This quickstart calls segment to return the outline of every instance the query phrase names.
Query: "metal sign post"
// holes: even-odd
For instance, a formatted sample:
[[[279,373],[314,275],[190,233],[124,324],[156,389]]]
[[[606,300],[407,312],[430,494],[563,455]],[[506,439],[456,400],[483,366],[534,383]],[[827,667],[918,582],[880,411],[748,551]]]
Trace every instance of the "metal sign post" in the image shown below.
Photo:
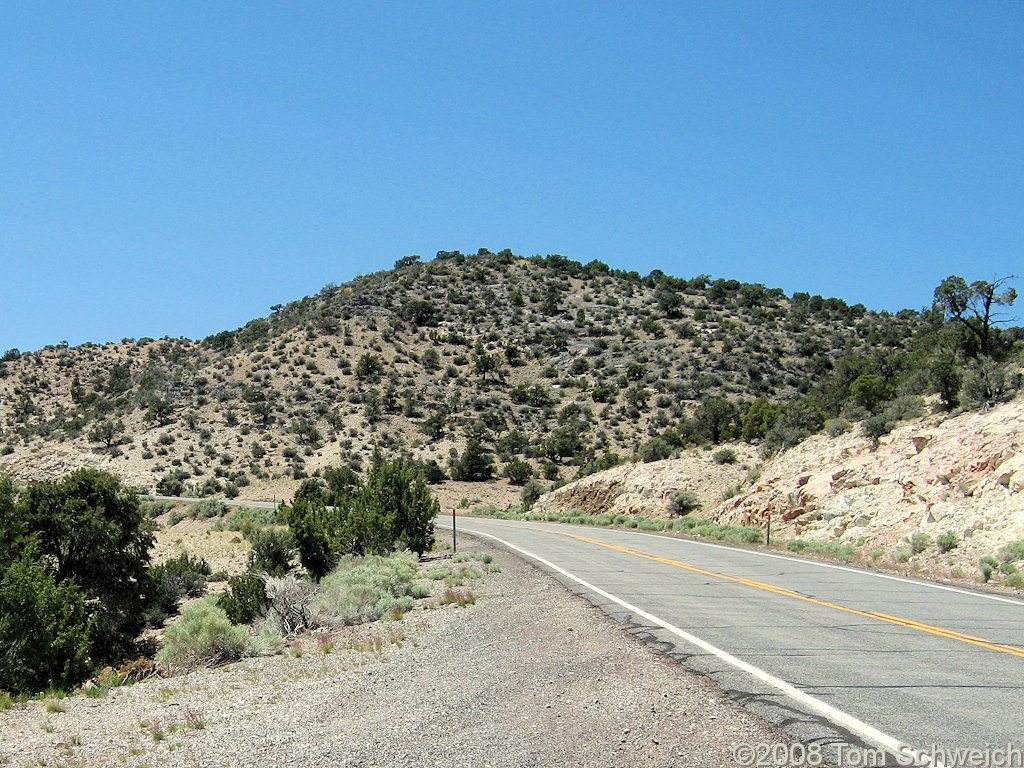
[[[452,525],[453,539],[452,544],[453,550],[453,554],[457,554],[457,543],[456,520],[456,510],[454,507],[452,510]]]

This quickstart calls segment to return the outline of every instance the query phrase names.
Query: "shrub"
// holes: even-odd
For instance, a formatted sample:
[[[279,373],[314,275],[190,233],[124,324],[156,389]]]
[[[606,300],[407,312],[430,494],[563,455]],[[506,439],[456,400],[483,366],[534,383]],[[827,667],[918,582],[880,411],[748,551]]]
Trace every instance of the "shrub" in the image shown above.
[[[416,599],[423,599],[430,596],[432,592],[431,588],[428,585],[420,583],[415,583],[410,587],[409,592],[410,596]]]
[[[646,463],[670,458],[672,453],[672,447],[661,437],[655,437],[643,443],[639,448],[638,455],[641,460]]]
[[[932,543],[932,538],[924,532],[916,532],[910,536],[908,540],[912,551],[915,554],[919,554],[925,551]]]
[[[465,481],[485,481],[490,479],[494,476],[495,468],[490,456],[490,452],[479,439],[471,438],[467,441],[465,449],[451,464],[451,479]]]
[[[176,557],[150,569],[150,574],[155,590],[155,604],[165,616],[176,614],[179,601],[185,597],[198,597],[205,594],[208,576],[212,573],[207,561],[186,552]]]
[[[184,484],[183,479],[177,472],[170,472],[159,479],[156,485],[156,492],[161,495],[174,497],[181,496],[184,489]]]
[[[293,635],[314,629],[322,625],[322,621],[316,616],[311,607],[311,602],[316,591],[316,586],[308,580],[300,579],[293,575],[281,577],[263,577],[268,604],[267,613],[267,622],[284,636]]]
[[[723,448],[714,452],[713,457],[713,461],[717,464],[733,464],[737,462],[738,458],[735,450],[730,448]]]
[[[534,476],[534,470],[530,464],[519,459],[515,459],[507,464],[504,468],[503,473],[509,479],[512,484],[519,485],[523,485]]]
[[[1024,559],[1024,540],[1020,540],[1007,545],[1000,550],[1000,557],[1005,562],[1010,562]]]
[[[226,530],[248,532],[249,529],[269,526],[281,522],[278,510],[250,507],[240,507],[215,522],[211,530],[220,531]]]
[[[856,549],[853,545],[836,542],[828,542],[824,543],[799,539],[795,539],[787,542],[787,550],[795,552],[810,552],[835,557],[845,562],[849,562]]]
[[[381,554],[392,551],[398,546],[404,546],[419,554],[430,549],[434,540],[433,522],[439,513],[438,501],[432,496],[422,475],[404,460],[389,462],[376,453],[365,483],[340,490],[331,497],[332,508],[328,509],[323,499],[296,499],[288,515],[302,564],[315,578],[324,578],[345,555]]]
[[[345,558],[333,572],[321,581],[320,591],[313,599],[312,608],[325,618],[348,624],[356,624],[381,618],[384,597],[397,598],[410,595],[418,571],[414,558],[407,555],[397,554],[388,557],[370,556],[359,558]]]
[[[669,509],[673,514],[684,515],[690,512],[701,508],[702,504],[699,498],[695,492],[687,490],[680,490],[672,494],[669,503]]]
[[[520,494],[521,501],[525,509],[529,509],[544,493],[544,487],[535,479],[530,479],[524,485]]]
[[[381,616],[394,616],[406,613],[414,608],[415,602],[415,598],[409,595],[397,596],[386,595],[380,599],[375,607],[376,612]]]
[[[960,543],[958,534],[954,531],[951,530],[944,533],[940,534],[937,540],[937,544],[940,552],[945,553],[950,551],[958,547]]]
[[[862,423],[862,428],[864,435],[875,440],[891,432],[895,425],[893,421],[889,419],[883,414],[879,414],[865,419]]]
[[[247,536],[252,545],[248,560],[248,568],[252,571],[261,571],[275,577],[282,576],[292,569],[295,552],[294,540],[289,530],[266,527],[251,529]]]
[[[850,423],[844,419],[840,418],[831,418],[825,421],[824,430],[830,437],[837,437],[842,434],[849,431],[851,427]]]
[[[0,690],[16,693],[34,693],[51,688],[70,689],[80,684],[89,674],[88,654],[90,645],[82,594],[73,581],[57,583],[44,564],[31,550],[26,550],[20,557],[0,572],[0,646],[3,650],[3,662],[0,666]]]
[[[228,510],[227,505],[222,501],[215,499],[206,499],[193,505],[190,514],[193,519],[207,519],[215,517],[224,517]]]
[[[245,628],[232,624],[225,612],[210,600],[204,600],[187,607],[178,621],[167,628],[164,638],[164,645],[157,655],[156,661],[170,671],[187,671],[203,667],[213,666],[239,659],[244,655],[247,646],[248,634]]]
[[[135,643],[146,622],[152,581],[148,578],[149,551],[153,543],[153,535],[136,493],[122,487],[119,480],[110,474],[90,469],[79,469],[56,482],[31,483],[14,505],[4,502],[3,484],[0,480],[0,540],[3,544],[0,560],[15,559],[24,551],[35,548],[38,559],[45,563],[55,585],[75,584],[80,594],[88,620],[90,641],[89,659],[97,665],[117,663],[135,650]],[[70,599],[71,591],[59,591],[63,597]],[[53,595],[48,587],[41,595]]]
[[[998,559],[990,555],[982,557],[979,561],[979,569],[981,572],[982,578],[985,583],[988,583],[996,569],[1000,564]]]
[[[250,624],[265,614],[269,604],[263,580],[256,574],[250,572],[229,578],[227,590],[218,597],[216,603],[225,613],[229,620],[234,624]]]

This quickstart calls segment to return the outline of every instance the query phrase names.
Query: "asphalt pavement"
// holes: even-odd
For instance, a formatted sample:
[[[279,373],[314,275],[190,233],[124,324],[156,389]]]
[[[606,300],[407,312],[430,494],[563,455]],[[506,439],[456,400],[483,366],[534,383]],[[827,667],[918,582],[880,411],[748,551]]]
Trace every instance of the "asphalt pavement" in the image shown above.
[[[459,517],[459,532],[489,537],[529,558],[626,625],[627,629],[695,671],[711,676],[736,699],[804,742],[826,745],[833,764],[855,765],[874,758],[856,748],[885,748],[887,765],[928,764],[1024,765],[1024,732],[1024,600],[775,553],[631,531],[581,526]],[[451,519],[439,519],[439,537],[450,536]],[[769,754],[759,764],[781,764]]]

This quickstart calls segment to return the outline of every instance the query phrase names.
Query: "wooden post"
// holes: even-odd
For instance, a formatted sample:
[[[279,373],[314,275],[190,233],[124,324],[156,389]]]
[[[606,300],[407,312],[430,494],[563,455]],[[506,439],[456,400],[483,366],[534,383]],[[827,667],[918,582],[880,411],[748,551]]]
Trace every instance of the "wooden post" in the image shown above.
[[[770,512],[767,516],[766,544],[766,545],[770,545],[771,541],[771,515]]]

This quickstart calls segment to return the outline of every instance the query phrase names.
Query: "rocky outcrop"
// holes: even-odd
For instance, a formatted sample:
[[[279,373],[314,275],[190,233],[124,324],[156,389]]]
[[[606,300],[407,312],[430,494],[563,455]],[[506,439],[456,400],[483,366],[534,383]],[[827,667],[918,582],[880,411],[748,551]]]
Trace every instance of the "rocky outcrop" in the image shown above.
[[[534,506],[535,511],[553,514],[565,514],[577,510],[589,515],[610,514],[642,515],[649,517],[670,517],[669,503],[674,493],[681,490],[692,491],[701,502],[703,509],[710,510],[718,506],[727,487],[740,485],[756,461],[749,446],[734,446],[738,460],[732,464],[715,464],[712,451],[696,450],[687,452],[682,458],[646,463],[629,463],[573,482],[543,496]]]
[[[767,463],[755,487],[719,506],[711,515],[719,522],[733,524],[761,523],[769,514],[779,535],[823,541],[864,542],[866,547],[899,548],[914,533],[923,533],[934,539],[951,530],[964,542],[952,556],[963,560],[993,553],[1008,542],[1024,539],[1024,402],[1016,401],[979,413],[968,413],[943,420],[938,416],[900,427],[875,444],[854,432],[834,438],[818,434]]]
[[[15,454],[0,458],[0,472],[9,476],[17,483],[22,485],[37,481],[51,481],[58,480],[78,468],[88,468],[106,471],[119,477],[124,485],[131,487],[140,486],[150,487],[152,480],[151,474],[144,471],[125,471],[124,465],[109,456],[72,449],[60,449],[53,448],[39,450],[29,453]]]

